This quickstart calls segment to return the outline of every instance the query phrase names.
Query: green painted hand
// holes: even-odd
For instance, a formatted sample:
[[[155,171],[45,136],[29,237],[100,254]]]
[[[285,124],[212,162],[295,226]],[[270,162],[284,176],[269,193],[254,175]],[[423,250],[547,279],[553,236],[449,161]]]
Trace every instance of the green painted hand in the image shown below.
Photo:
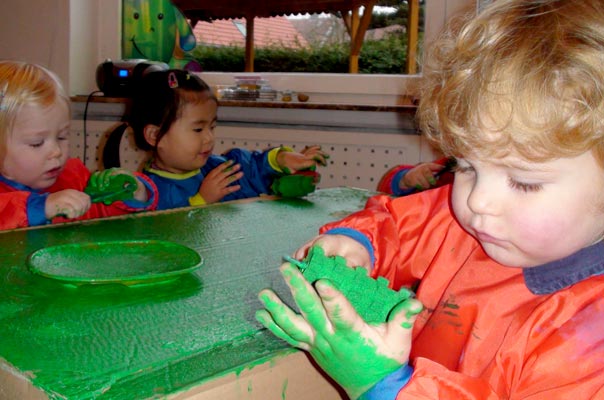
[[[408,298],[394,307],[387,322],[375,324],[368,324],[361,318],[347,299],[327,280],[318,280],[313,288],[298,269],[289,263],[284,263],[281,267],[282,274],[292,293],[301,314],[298,314],[282,302],[272,290],[262,290],[258,296],[266,309],[257,311],[256,319],[277,336],[295,347],[308,351],[325,372],[343,387],[352,399],[356,399],[381,380],[407,363],[411,346],[411,329],[417,315],[422,309],[421,303],[416,299]]]

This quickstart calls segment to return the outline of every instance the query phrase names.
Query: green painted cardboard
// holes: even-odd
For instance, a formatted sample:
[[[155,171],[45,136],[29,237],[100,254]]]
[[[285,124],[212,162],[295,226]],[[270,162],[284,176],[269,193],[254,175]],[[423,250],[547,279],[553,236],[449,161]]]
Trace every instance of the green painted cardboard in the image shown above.
[[[0,359],[27,379],[52,399],[145,399],[178,392],[291,352],[289,346],[265,330],[255,321],[254,314],[261,306],[256,296],[261,289],[271,287],[291,304],[291,297],[278,271],[283,254],[290,254],[301,244],[316,234],[320,226],[362,208],[371,193],[357,189],[336,188],[319,190],[302,199],[285,199],[223,204],[165,212],[159,212],[33,229],[0,232]],[[38,249],[68,243],[134,239],[141,240],[166,240],[192,247],[204,258],[204,266],[175,280],[151,285],[127,286],[118,284],[73,286],[35,275],[26,266],[27,256]]]

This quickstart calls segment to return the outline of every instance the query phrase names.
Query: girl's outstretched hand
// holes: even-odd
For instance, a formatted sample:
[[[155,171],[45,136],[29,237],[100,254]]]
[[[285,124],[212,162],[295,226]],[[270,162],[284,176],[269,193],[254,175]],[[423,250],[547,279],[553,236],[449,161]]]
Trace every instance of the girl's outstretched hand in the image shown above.
[[[313,145],[311,146],[306,146],[300,153],[315,160],[319,165],[323,166],[327,166],[327,160],[330,155],[322,150],[320,145]]]
[[[313,146],[311,147],[306,147],[302,152],[286,151],[280,151],[277,155],[277,163],[285,173],[292,174],[298,171],[308,169],[314,167],[318,164],[323,166],[326,165],[326,160],[329,156],[321,150],[320,146]]]
[[[228,160],[215,168],[204,178],[198,192],[207,204],[214,203],[220,201],[223,197],[240,189],[240,185],[229,185],[233,182],[238,180],[243,176],[243,172],[240,172],[240,164],[233,164],[233,160]]]
[[[257,320],[277,336],[295,347],[308,351],[325,372],[343,387],[352,399],[356,399],[381,380],[407,363],[411,347],[411,337],[412,327],[417,315],[422,309],[421,303],[415,299],[408,299],[400,303],[393,309],[387,322],[370,326],[360,317],[346,298],[327,280],[316,281],[316,291],[306,280],[298,269],[289,263],[285,263],[279,268],[292,293],[301,315],[295,312],[282,302],[274,292],[268,289],[260,292],[259,297],[265,308],[256,312]]]

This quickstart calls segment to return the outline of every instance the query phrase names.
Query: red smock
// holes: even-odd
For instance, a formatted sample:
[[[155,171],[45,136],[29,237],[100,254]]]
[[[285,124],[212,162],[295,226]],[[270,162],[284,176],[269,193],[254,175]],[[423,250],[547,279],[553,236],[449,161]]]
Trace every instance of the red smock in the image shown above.
[[[396,199],[383,195],[370,198],[365,209],[340,221],[323,226],[321,232],[338,227],[352,228],[366,235],[373,245],[375,260],[372,275],[388,277],[394,289],[419,283],[417,297],[425,307],[415,323],[410,361],[414,369],[411,380],[400,390],[397,399],[533,399],[556,400],[604,399],[604,274],[604,257],[597,257],[595,273],[583,280],[573,278],[574,266],[581,264],[581,259],[573,261],[564,272],[573,283],[551,293],[536,295],[529,290],[522,269],[502,266],[488,257],[475,239],[462,230],[454,218],[449,205],[450,184],[443,187]],[[598,243],[599,254],[604,254],[604,244]]]
[[[41,191],[18,189],[5,182],[0,181],[0,230],[12,229],[31,226],[32,225],[28,219],[28,199],[32,193],[40,194],[56,192],[67,189],[72,189],[84,191],[92,172],[77,158],[71,158],[66,163],[64,169],[52,186],[45,190]],[[136,173],[137,178],[145,181],[146,186],[154,190],[148,203],[135,208],[127,205],[123,202],[119,201],[109,205],[98,203],[93,204],[85,214],[75,219],[68,219],[60,216],[52,219],[51,223],[74,221],[127,214],[137,211],[156,209],[158,199],[157,190],[153,182],[144,175]]]

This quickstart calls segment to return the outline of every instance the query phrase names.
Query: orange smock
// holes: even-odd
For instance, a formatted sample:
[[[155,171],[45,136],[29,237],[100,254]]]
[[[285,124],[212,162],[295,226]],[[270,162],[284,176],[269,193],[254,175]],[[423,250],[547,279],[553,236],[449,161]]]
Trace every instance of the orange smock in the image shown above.
[[[558,262],[553,267],[549,265],[524,269],[502,266],[488,257],[474,238],[462,230],[454,218],[449,203],[450,184],[443,187],[396,199],[384,195],[370,198],[365,209],[342,220],[323,226],[321,233],[333,228],[353,228],[369,238],[375,259],[372,275],[388,277],[393,288],[417,285],[417,297],[426,307],[415,323],[410,361],[415,370],[410,380],[399,392],[397,400],[410,399],[569,399],[573,400],[604,399],[604,263],[604,243],[600,242]]]

